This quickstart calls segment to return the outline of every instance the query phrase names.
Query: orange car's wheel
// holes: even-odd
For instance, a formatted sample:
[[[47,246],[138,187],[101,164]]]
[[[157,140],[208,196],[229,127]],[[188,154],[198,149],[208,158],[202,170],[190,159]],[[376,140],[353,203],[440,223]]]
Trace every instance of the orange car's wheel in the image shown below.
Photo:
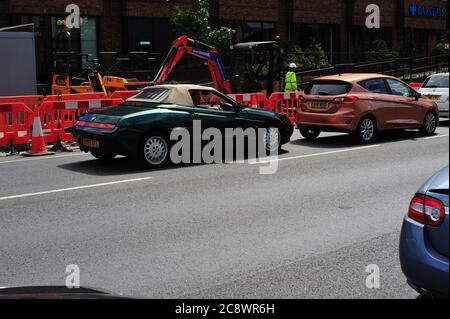
[[[436,113],[431,111],[426,114],[424,121],[421,128],[420,127],[420,132],[425,135],[433,135],[435,132],[437,128],[438,124],[438,118],[436,114]]]
[[[376,126],[376,122],[374,118],[370,116],[366,116],[361,120],[355,133],[356,138],[361,142],[364,143],[370,143],[374,141],[376,137],[376,132],[377,128]]]
[[[318,130],[313,130],[305,128],[299,128],[300,133],[305,139],[310,140],[316,139],[320,134],[321,132]]]

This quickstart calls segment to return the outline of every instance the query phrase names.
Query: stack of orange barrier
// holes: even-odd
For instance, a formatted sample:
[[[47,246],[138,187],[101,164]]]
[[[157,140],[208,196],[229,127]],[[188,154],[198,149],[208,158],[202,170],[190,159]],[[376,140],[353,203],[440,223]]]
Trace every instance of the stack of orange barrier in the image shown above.
[[[23,103],[0,103],[0,146],[7,146],[11,147],[11,152],[13,152],[14,145],[26,144],[31,139],[31,129],[33,118],[33,113],[29,107]]]
[[[296,109],[297,109],[299,101],[300,92],[291,92],[287,93],[281,92],[273,92],[268,100],[263,93],[241,94],[229,94],[228,96],[232,98],[238,102],[247,106],[248,107],[263,109],[286,115],[290,120],[293,124],[295,121]]]
[[[74,124],[80,115],[91,110],[114,106],[123,102],[123,99],[97,99],[95,100],[71,101],[54,101],[56,102],[47,101],[41,104],[38,109],[44,134],[44,139],[46,143],[54,143],[59,141],[70,142],[75,140],[69,130]]]
[[[105,99],[103,93],[89,93],[85,94],[76,94],[44,97],[42,96],[28,96],[0,97],[0,146],[5,147],[10,147],[11,153],[14,153],[14,146],[26,144],[30,141],[33,135],[33,144],[37,144],[37,139],[33,134],[33,121],[39,121],[37,128],[41,128],[42,132],[39,136],[39,143],[42,144],[41,138],[46,143],[53,143],[70,142],[74,140],[72,135],[70,129],[81,114],[95,109],[108,107],[117,105],[123,102],[122,98]],[[41,144],[38,153],[36,150],[35,146],[30,155],[45,153],[42,146]],[[32,114],[36,115],[34,119]]]
[[[116,91],[111,94],[110,98],[115,99],[115,98],[119,98],[125,100],[139,93],[139,90],[131,90],[127,91]]]
[[[415,90],[417,90],[421,88],[423,83],[419,82],[413,82],[409,83],[409,86]]]
[[[33,109],[39,116],[45,143],[71,142],[75,139],[69,131],[80,115],[91,110],[118,105],[128,98],[138,93],[138,91],[115,91],[110,98],[105,98],[103,93],[87,93],[53,96],[34,96],[0,97],[0,146],[12,146],[28,143],[32,136],[33,116]],[[297,108],[299,104],[299,98],[300,92],[286,93],[280,93],[274,92],[268,100],[262,93],[242,94],[234,94],[228,95],[238,102],[250,107],[258,108],[284,114],[294,123]]]
[[[45,97],[44,101],[51,101],[49,102],[58,101],[72,101],[83,100],[100,99],[105,98],[105,94],[101,92],[97,92],[93,93],[85,93],[73,94],[53,95],[49,95]]]
[[[228,96],[232,98],[239,103],[247,106],[248,107],[264,109],[268,109],[269,107],[269,101],[263,93],[253,93],[249,94],[229,94]]]
[[[31,95],[29,96],[0,96],[0,104],[5,103],[23,103],[27,106],[32,110],[36,107],[40,105],[44,99],[43,95]]]
[[[269,100],[269,109],[274,112],[283,114],[287,116],[292,123],[296,122],[295,121],[296,111],[299,104],[299,100],[300,92],[288,92],[284,93],[280,92],[281,93],[273,93]]]

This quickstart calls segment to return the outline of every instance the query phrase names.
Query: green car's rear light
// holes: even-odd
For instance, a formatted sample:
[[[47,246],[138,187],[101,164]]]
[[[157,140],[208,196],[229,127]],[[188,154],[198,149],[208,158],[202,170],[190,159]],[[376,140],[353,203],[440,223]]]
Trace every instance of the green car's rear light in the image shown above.
[[[91,122],[81,121],[77,121],[75,124],[76,126],[94,128],[108,130],[112,130],[116,127],[114,124],[104,123]]]

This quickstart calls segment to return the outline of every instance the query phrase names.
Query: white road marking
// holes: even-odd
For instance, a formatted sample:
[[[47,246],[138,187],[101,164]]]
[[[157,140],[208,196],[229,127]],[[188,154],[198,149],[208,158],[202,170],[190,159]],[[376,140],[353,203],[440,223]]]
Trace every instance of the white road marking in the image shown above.
[[[152,179],[152,177],[142,177],[144,178],[129,179],[110,182],[80,186],[53,190],[44,191],[40,192],[15,195],[10,196],[0,197],[0,201],[23,198],[49,194],[65,192],[94,188],[127,183],[137,182],[144,181]]]
[[[427,140],[432,139],[443,137],[447,137],[450,135],[448,134],[442,134],[444,135],[439,135],[427,137],[423,138]]]
[[[76,153],[72,154],[63,155],[51,156],[48,157],[46,156],[31,158],[27,158],[19,159],[4,161],[0,161],[0,165],[3,164],[13,163],[17,163],[31,161],[42,160],[51,159],[55,159],[67,157],[79,156],[83,156],[90,155],[89,153]]]
[[[303,155],[290,157],[272,159],[270,160],[266,160],[255,162],[249,163],[253,165],[264,164],[265,164],[277,161],[284,161],[289,160],[306,158],[319,156],[333,154],[362,150],[374,148],[381,146],[380,144],[375,144],[377,145],[372,145],[353,148],[349,148],[345,149],[332,151],[317,153]]]

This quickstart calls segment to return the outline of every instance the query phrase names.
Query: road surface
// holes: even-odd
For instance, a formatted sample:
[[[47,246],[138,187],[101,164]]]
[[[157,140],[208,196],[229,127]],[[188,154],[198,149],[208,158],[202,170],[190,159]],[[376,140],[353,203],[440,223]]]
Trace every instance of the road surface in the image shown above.
[[[401,223],[412,195],[426,179],[449,162],[449,124],[445,121],[432,138],[423,138],[415,130],[382,135],[374,145],[366,146],[357,145],[345,134],[326,134],[313,142],[306,141],[296,132],[282,154],[277,173],[270,175],[259,175],[260,165],[232,163],[228,164],[171,166],[158,170],[145,170],[131,165],[122,157],[106,163],[95,160],[87,154],[77,152],[40,158],[0,157],[0,286],[65,285],[67,264],[76,264],[80,267],[81,285],[100,288],[134,297],[165,298],[414,298],[417,294],[406,285],[398,261],[398,242]],[[380,268],[380,289],[366,288],[366,267],[373,264]]]

